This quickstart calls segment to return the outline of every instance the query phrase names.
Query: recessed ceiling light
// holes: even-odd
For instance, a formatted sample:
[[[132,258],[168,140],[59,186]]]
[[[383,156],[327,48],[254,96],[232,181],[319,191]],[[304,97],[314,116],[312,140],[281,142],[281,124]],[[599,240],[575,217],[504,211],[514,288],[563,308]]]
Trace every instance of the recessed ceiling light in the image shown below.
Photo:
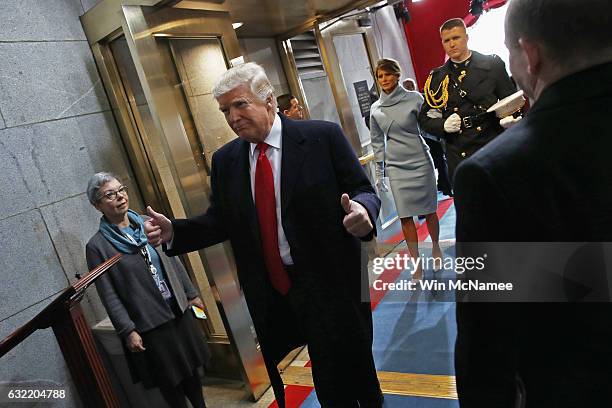
[[[232,25],[234,29],[238,29],[240,27],[245,23],[242,22],[235,22],[237,23],[232,23]]]

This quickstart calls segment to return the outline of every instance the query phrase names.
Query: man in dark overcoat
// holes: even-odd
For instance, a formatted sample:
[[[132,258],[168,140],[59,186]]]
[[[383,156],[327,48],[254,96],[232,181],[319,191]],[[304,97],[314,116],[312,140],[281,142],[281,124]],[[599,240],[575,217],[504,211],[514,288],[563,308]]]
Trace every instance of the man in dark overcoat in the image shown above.
[[[504,240],[506,277],[524,284],[516,290],[531,292],[536,296],[505,303],[457,303],[456,376],[460,407],[497,407],[558,408],[612,406],[610,383],[612,376],[612,308],[610,302],[612,219],[612,168],[609,161],[612,148],[612,39],[609,35],[610,8],[608,0],[511,0],[506,17],[506,44],[510,52],[510,69],[515,80],[531,101],[531,109],[521,121],[460,165],[455,175],[458,255],[465,256],[464,247],[472,250],[486,242],[491,249]],[[515,246],[519,242],[524,251],[516,258],[510,252]],[[567,260],[558,265],[557,258],[569,256]],[[568,254],[566,248],[580,249]],[[547,302],[564,298],[564,302]]]
[[[449,58],[445,64],[433,70],[428,77],[424,89],[425,100],[419,115],[419,124],[423,130],[445,140],[448,171],[451,183],[456,169],[460,162],[473,154],[502,132],[503,128],[494,113],[487,113],[488,109],[499,100],[514,93],[517,89],[506,71],[504,62],[496,55],[484,55],[468,49],[468,37],[463,19],[450,19],[441,26],[440,31],[443,47]]]
[[[184,220],[171,220],[150,210],[151,220],[145,225],[150,242],[170,243],[168,254],[175,255],[200,249],[229,239],[235,256],[239,281],[252,317],[266,365],[279,405],[284,407],[284,390],[276,365],[295,347],[306,344],[311,358],[313,379],[318,399],[323,407],[381,407],[382,397],[372,357],[372,318],[367,292],[367,274],[362,275],[361,241],[373,239],[380,201],[339,126],[324,121],[294,121],[277,114],[273,89],[263,69],[252,62],[227,70],[212,90],[228,123],[239,137],[218,150],[213,156],[211,173],[212,203],[205,214]]]

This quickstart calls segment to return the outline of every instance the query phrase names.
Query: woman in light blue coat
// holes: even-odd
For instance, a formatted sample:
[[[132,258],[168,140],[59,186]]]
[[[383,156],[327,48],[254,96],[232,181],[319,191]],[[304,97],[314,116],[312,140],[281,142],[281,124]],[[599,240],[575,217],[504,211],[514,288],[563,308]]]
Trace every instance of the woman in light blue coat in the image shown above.
[[[437,189],[433,162],[427,145],[420,135],[417,119],[424,98],[418,92],[408,91],[399,84],[401,72],[397,61],[390,59],[380,59],[376,66],[376,78],[382,91],[379,100],[372,105],[370,118],[371,136],[377,163],[377,188],[385,188],[382,176],[388,176],[399,218],[402,225],[402,229],[411,257],[415,260],[419,258],[418,239],[414,216],[425,216],[427,225],[433,243],[432,257],[436,259],[436,269],[440,269],[442,252],[439,246],[439,221],[436,213],[437,207]],[[422,268],[420,262],[413,272],[413,279],[422,279]]]

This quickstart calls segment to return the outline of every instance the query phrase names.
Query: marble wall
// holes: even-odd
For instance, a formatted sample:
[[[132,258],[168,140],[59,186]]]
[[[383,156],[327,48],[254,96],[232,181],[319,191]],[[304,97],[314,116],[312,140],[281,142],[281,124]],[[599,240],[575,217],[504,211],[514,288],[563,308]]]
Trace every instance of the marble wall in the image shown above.
[[[3,275],[0,290],[0,339],[4,337],[33,317],[74,279],[74,274],[87,272],[84,254],[84,244],[97,229],[99,214],[89,203],[85,194],[87,180],[95,172],[106,170],[118,174],[135,190],[127,158],[89,47],[78,18],[97,2],[92,0],[3,0],[0,5],[3,23],[0,27],[0,198],[0,269]],[[81,404],[52,331],[47,329],[38,331],[0,360],[0,382],[29,382],[36,381],[68,390],[68,398],[53,406],[75,407]],[[82,303],[91,324],[104,318],[105,313],[94,290],[90,289]]]

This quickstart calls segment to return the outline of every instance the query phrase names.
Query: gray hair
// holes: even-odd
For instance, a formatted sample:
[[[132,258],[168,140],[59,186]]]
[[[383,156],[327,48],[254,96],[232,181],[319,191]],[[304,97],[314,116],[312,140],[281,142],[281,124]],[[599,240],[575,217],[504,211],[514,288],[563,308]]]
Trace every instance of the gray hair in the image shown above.
[[[108,172],[99,172],[90,177],[87,187],[87,196],[90,203],[95,206],[99,202],[100,198],[98,194],[99,189],[105,184],[114,180],[121,182],[119,178],[113,174]]]
[[[249,85],[251,90],[261,102],[271,102],[275,111],[277,106],[276,98],[274,98],[274,89],[267,76],[263,68],[259,65],[253,62],[249,62],[229,69],[216,82],[212,90],[213,96],[217,99],[222,95],[242,85]]]
[[[543,47],[545,55],[552,61],[564,66],[570,67],[575,64],[575,60],[588,59],[606,59],[606,54],[612,55],[612,37],[608,33],[610,26],[610,0],[511,0],[506,16],[506,37],[508,46],[517,47],[519,38],[524,38],[537,42]]]

